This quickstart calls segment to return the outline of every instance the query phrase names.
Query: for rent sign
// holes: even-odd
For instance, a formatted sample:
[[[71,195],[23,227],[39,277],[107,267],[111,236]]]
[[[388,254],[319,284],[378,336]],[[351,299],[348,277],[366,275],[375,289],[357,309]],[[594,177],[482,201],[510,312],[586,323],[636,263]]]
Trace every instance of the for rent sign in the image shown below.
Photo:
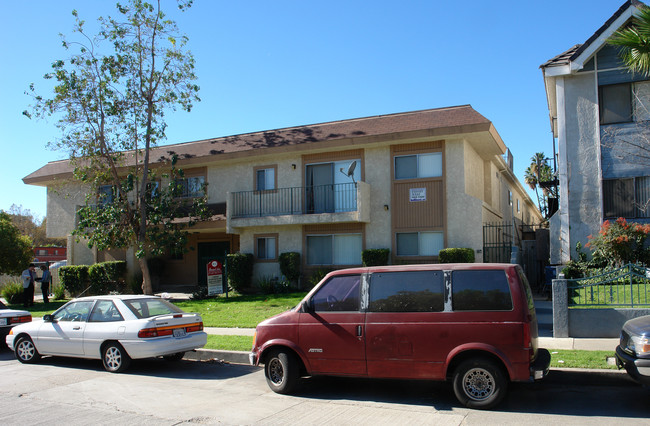
[[[220,294],[224,293],[223,282],[223,267],[222,263],[216,260],[213,260],[207,263],[207,279],[208,295],[213,295]]]

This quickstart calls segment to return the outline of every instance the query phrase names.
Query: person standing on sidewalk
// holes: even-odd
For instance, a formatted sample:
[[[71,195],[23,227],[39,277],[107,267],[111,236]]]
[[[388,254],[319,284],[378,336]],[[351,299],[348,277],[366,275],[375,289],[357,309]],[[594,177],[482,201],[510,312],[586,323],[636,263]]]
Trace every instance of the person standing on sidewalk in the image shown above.
[[[33,306],[34,286],[35,266],[32,262],[27,269],[22,272],[21,276],[23,283],[23,303],[24,307]]]
[[[41,270],[43,271],[41,279],[41,287],[43,298],[43,303],[49,303],[48,295],[49,297],[49,290],[51,282],[51,274],[49,270],[47,265],[42,265]]]

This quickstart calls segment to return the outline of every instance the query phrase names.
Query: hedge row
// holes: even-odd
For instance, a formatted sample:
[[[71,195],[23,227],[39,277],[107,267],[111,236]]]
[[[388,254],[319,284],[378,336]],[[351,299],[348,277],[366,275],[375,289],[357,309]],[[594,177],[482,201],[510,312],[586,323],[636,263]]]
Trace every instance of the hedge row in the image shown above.
[[[123,292],[125,284],[126,262],[122,261],[113,261],[109,262],[104,262],[91,265],[81,265],[63,266],[59,268],[59,275],[60,281],[66,292],[72,296],[77,296],[82,293],[85,295],[97,295],[108,294],[111,292]]]

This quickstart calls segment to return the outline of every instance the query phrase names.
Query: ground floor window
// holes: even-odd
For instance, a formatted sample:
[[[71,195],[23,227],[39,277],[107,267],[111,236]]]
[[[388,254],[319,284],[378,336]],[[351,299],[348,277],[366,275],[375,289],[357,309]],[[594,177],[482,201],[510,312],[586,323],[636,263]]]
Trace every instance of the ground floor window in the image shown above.
[[[332,235],[311,235],[306,237],[307,259],[307,264],[312,265],[360,265],[362,262],[361,258],[362,246],[362,234],[334,234]]]
[[[397,233],[396,236],[396,252],[397,256],[438,256],[440,250],[444,248],[444,237],[443,232],[431,231],[419,232]]]
[[[603,213],[605,218],[616,218],[620,217],[629,218],[646,218],[650,217],[650,177],[645,176],[643,177],[613,179],[603,180]]]
[[[257,260],[277,260],[277,235],[265,235],[263,236],[255,236],[256,243],[255,252]]]

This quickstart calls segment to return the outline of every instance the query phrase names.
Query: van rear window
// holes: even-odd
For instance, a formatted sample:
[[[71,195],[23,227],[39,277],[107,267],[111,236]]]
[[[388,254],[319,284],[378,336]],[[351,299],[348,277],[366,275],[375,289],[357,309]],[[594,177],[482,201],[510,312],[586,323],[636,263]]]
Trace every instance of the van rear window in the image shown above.
[[[442,271],[418,271],[406,272],[398,272],[376,273],[371,276],[369,310],[373,312],[441,312],[444,307],[444,280]]]
[[[465,271],[454,271],[452,274],[452,306],[454,311],[507,311],[513,308],[509,285],[505,271],[501,270],[469,270]]]

